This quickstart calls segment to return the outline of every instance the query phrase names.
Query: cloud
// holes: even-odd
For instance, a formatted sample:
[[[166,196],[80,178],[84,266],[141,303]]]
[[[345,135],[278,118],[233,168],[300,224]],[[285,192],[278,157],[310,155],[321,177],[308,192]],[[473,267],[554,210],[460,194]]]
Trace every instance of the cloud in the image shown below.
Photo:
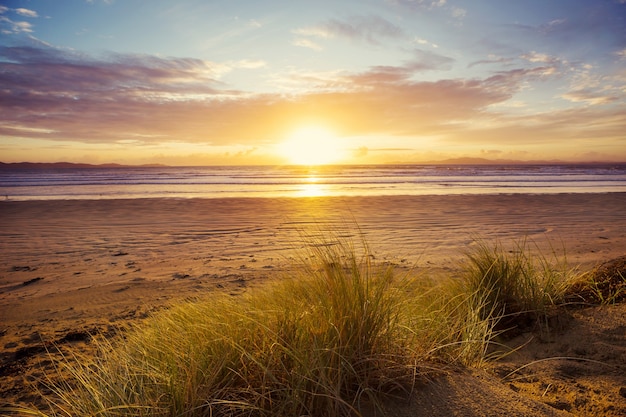
[[[437,70],[449,70],[455,61],[454,59],[446,56],[429,51],[418,49],[413,50],[413,59],[407,63],[408,68],[414,71]]]
[[[511,63],[513,62],[513,58],[502,57],[491,54],[490,54],[487,59],[480,60],[469,63],[467,67],[471,68],[475,66],[489,64],[502,64],[506,65]]]
[[[7,35],[10,34],[29,33],[33,33],[33,26],[31,23],[24,21],[14,21],[6,17],[7,16],[0,15],[0,32]]]
[[[0,33],[7,35],[23,33],[33,33],[33,26],[30,22],[20,21],[16,21],[6,16],[10,11],[20,16],[31,18],[36,18],[40,16],[33,10],[21,8],[14,9],[4,6],[0,6]]]
[[[14,11],[18,14],[22,16],[33,18],[37,18],[38,17],[38,13],[35,11],[23,8],[18,8]]]
[[[318,25],[310,27],[298,29],[293,32],[299,35],[317,37],[326,39],[331,38],[343,38],[355,41],[362,41],[371,44],[377,45],[381,44],[383,39],[398,39],[405,36],[403,29],[383,18],[378,16],[368,15],[370,16],[355,16],[346,20],[331,19]]]
[[[583,102],[592,105],[597,105],[608,104],[617,101],[618,97],[606,94],[601,92],[588,90],[574,90],[560,96],[572,102]]]
[[[29,18],[37,18],[38,16],[37,12],[24,8],[18,8],[14,9],[4,6],[0,6],[0,33],[7,35],[25,33],[33,33],[33,26],[31,23],[24,21],[16,21],[6,16],[9,12],[13,12],[18,15]]]
[[[415,37],[414,42],[420,45],[428,45],[432,47],[433,48],[438,48],[438,45],[425,39],[421,38],[416,38]]]
[[[167,58],[145,55],[114,54],[98,58],[42,45],[36,47],[0,47],[0,92],[0,135],[15,138],[43,138],[49,140],[91,143],[118,143],[125,140],[141,140],[143,144],[172,143],[199,143],[221,146],[262,147],[277,141],[300,124],[323,123],[342,135],[351,136],[374,135],[414,137],[433,136],[452,142],[480,143],[483,148],[490,148],[489,144],[523,143],[594,137],[623,137],[626,114],[619,102],[595,107],[597,111],[548,112],[525,117],[502,113],[508,108],[494,105],[509,102],[528,82],[549,78],[550,65],[501,71],[485,78],[424,81],[415,77],[423,70],[449,68],[454,62],[451,58],[416,49],[411,58],[401,66],[375,66],[357,73],[335,71],[322,74],[296,74],[299,82],[317,86],[297,94],[270,93],[256,94],[232,90],[218,80],[221,68],[256,67],[263,63],[254,61],[220,64],[190,58]],[[569,99],[595,100],[591,93],[578,92]]]
[[[553,66],[539,66],[541,67],[525,68],[519,68],[503,71],[498,71],[484,81],[494,88],[505,89],[506,91],[515,92],[519,91],[526,83],[533,81],[545,81],[553,77],[558,76],[558,73]]]
[[[589,59],[589,57],[603,52],[607,47],[620,49],[626,47],[626,31],[623,30],[624,26],[623,18],[625,10],[623,5],[619,5],[613,2],[601,1],[593,2],[575,2],[571,4],[571,9],[562,12],[567,18],[560,17],[534,25],[515,23],[507,26],[515,31],[511,35],[515,38],[523,37],[544,43],[554,49],[559,50],[571,57],[577,57],[577,59]]]
[[[254,69],[261,68],[268,66],[266,62],[262,60],[252,60],[244,59],[242,60],[236,61],[231,63],[232,68]]]
[[[149,55],[129,54],[109,54],[106,60],[99,60],[71,51],[52,48],[32,47],[0,47],[2,77],[13,86],[13,90],[35,87],[46,93],[64,92],[117,91],[179,91],[180,86],[189,85],[207,92],[206,84],[214,81],[217,66],[203,60],[188,58],[163,58]]]
[[[19,21],[21,22],[12,22],[13,24],[13,32],[16,33],[31,33],[33,32],[32,28],[33,26],[31,23],[23,21]]]
[[[421,12],[440,13],[442,12],[447,14],[457,21],[462,21],[467,16],[468,12],[467,10],[459,7],[448,4],[447,0],[387,0],[387,2],[411,10],[418,10]]]
[[[570,67],[571,75],[568,79],[569,83],[569,91],[560,95],[560,97],[574,103],[581,103],[592,106],[612,104],[617,105],[626,103],[626,72],[622,70],[608,73],[602,73],[596,65],[584,63],[578,63]]]
[[[481,143],[485,146],[507,147],[510,145],[523,144],[526,149],[543,149],[544,154],[549,151],[554,154],[558,152],[558,159],[567,160],[570,156],[566,152],[575,152],[584,149],[597,149],[599,144],[615,149],[617,153],[612,157],[624,157],[624,143],[623,130],[626,125],[626,113],[623,108],[599,107],[579,107],[534,114],[533,117],[504,115],[493,115],[489,124],[473,123],[467,124],[462,135],[450,136],[450,143]]]
[[[561,59],[557,57],[553,56],[543,53],[539,53],[535,51],[530,52],[522,55],[519,57],[532,63],[541,63],[545,64],[558,65],[562,63]]]
[[[301,28],[296,29],[292,32],[297,35],[298,35],[322,38],[327,39],[334,37],[334,34],[322,25],[312,26]]]
[[[454,18],[458,19],[462,19],[466,17],[467,13],[468,12],[464,9],[456,7],[452,7],[451,9],[451,13]]]
[[[322,46],[308,39],[304,38],[297,38],[292,41],[292,45],[297,46],[308,48],[316,51],[320,51],[324,48]]]
[[[262,27],[263,26],[262,23],[254,19],[250,19],[248,22],[248,26],[251,28],[257,29]]]
[[[287,97],[281,94],[252,95],[229,90],[213,77],[215,64],[195,59],[181,58],[165,58],[142,55],[113,54],[103,60],[67,51],[42,47],[5,47],[0,49],[0,84],[10,87],[0,90],[0,101],[10,104],[2,109],[0,114],[5,123],[0,129],[0,133],[11,136],[40,137],[62,140],[69,138],[89,142],[104,142],[128,138],[132,135],[141,135],[147,140],[253,144],[259,141],[273,141],[289,124],[303,122],[309,119],[324,120],[343,126],[344,130],[359,133],[389,131],[402,134],[424,129],[450,117],[470,116],[491,103],[507,99],[508,95],[490,86],[494,82],[468,81],[415,82],[409,77],[421,67],[430,67],[446,60],[438,56],[416,50],[414,62],[409,62],[406,67],[374,67],[367,73],[345,74],[333,80],[334,84],[328,90]],[[16,132],[15,126],[29,127]]]
[[[116,128],[125,120],[132,121],[133,117],[142,120],[147,117],[139,113],[151,107],[157,108],[168,103],[197,101],[238,93],[215,88],[220,84],[213,78],[213,65],[205,61],[184,58],[168,59],[152,56],[112,54],[105,60],[98,60],[78,54],[51,48],[21,47],[1,47],[0,52],[0,85],[7,86],[0,91],[0,102],[11,103],[10,108],[2,109],[1,118],[8,124],[49,130],[57,134],[84,138],[97,137],[117,136],[124,130]],[[70,126],[80,120],[85,120],[85,127]],[[132,132],[129,125],[123,129]],[[51,134],[42,134],[47,138]]]
[[[201,60],[137,55],[112,55],[106,60],[98,60],[80,55],[48,48],[6,48],[1,49],[1,83],[11,87],[0,92],[2,101],[11,104],[0,111],[5,124],[0,131],[7,135],[16,135],[14,126],[28,126],[35,130],[18,132],[24,136],[79,140],[95,142],[127,139],[131,133],[142,135],[148,140],[176,140],[247,144],[274,140],[289,124],[313,119],[330,121],[353,133],[390,132],[396,134],[406,134],[435,128],[449,117],[470,117],[492,103],[507,99],[509,95],[493,80],[421,82],[411,81],[411,75],[425,68],[447,65],[448,58],[416,50],[414,60],[401,67],[373,67],[366,73],[346,74],[334,80],[333,90],[288,97],[277,94],[251,95],[227,90],[212,77],[212,64]]]
[[[376,66],[372,67],[367,71],[356,76],[354,80],[360,84],[386,84],[391,83],[406,82],[417,73],[433,70],[449,70],[455,59],[431,52],[419,49],[413,50],[413,58],[407,61],[401,66]]]
[[[447,4],[447,0],[386,0],[390,3],[404,6],[409,7],[416,7],[427,8],[431,9],[434,8],[443,7]]]

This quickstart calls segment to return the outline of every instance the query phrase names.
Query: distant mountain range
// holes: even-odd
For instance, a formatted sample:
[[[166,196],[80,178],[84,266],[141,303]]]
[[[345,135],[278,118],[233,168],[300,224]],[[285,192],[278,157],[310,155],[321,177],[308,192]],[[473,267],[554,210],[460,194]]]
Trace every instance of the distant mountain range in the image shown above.
[[[557,160],[532,160],[528,161],[504,159],[490,159],[474,157],[462,157],[460,158],[453,158],[441,160],[433,160],[424,162],[414,163],[417,165],[593,165],[616,164],[624,164],[626,161],[619,162],[615,161],[587,161],[581,162]],[[410,162],[398,162],[397,165],[410,165]]]
[[[133,165],[125,165],[112,163],[102,164],[96,164],[74,163],[67,162],[45,163],[24,162],[14,163],[6,163],[0,162],[0,170],[5,169],[66,169],[71,168],[71,169],[94,168],[116,168],[139,167],[163,167],[167,165],[157,164]]]
[[[472,157],[464,157],[460,158],[453,158],[449,159],[425,162],[425,164],[452,165],[542,165],[565,164],[576,164],[578,163],[556,160],[545,160],[527,161],[503,159],[491,159]],[[593,161],[588,163],[594,163]]]
[[[412,164],[419,165],[582,165],[605,164],[621,164],[626,162],[594,161],[584,162],[572,162],[556,160],[544,160],[528,161],[497,159],[474,158],[466,157],[414,163],[404,162],[399,162],[390,165],[408,165]],[[159,167],[166,167],[169,165],[160,164],[126,165],[113,163],[99,164],[73,163],[69,162],[41,163],[29,162],[9,163],[0,162],[0,170],[15,169],[72,169],[105,168]]]

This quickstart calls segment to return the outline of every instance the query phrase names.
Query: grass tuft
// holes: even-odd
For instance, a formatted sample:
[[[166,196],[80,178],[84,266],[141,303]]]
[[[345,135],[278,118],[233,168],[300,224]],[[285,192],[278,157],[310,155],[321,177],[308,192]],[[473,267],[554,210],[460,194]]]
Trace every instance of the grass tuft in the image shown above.
[[[607,305],[616,303],[626,301],[626,255],[612,260],[601,265],[588,273],[582,275],[570,286],[566,292],[566,297],[569,302],[575,304]]]
[[[473,294],[476,299],[474,303],[477,307],[481,318],[498,317],[497,330],[504,331],[513,328],[541,326],[546,324],[550,310],[563,302],[566,290],[576,275],[574,270],[568,268],[565,256],[560,258],[552,251],[554,257],[552,261],[540,253],[531,251],[527,241],[515,242],[511,250],[506,250],[499,241],[492,245],[479,241],[474,249],[467,252],[467,258],[463,277],[466,287],[465,291],[469,294]]]
[[[57,401],[52,407],[53,415],[144,416],[219,416],[223,415],[276,416],[312,415],[319,416],[356,415],[363,404],[375,404],[381,393],[388,393],[406,385],[405,380],[413,375],[402,346],[398,344],[399,290],[393,287],[394,279],[391,269],[374,267],[367,252],[358,257],[351,246],[319,242],[313,246],[311,255],[315,260],[294,275],[269,288],[235,298],[225,295],[215,295],[210,300],[181,304],[157,315],[126,335],[125,340],[114,342],[101,339],[97,358],[76,358],[65,363],[59,372],[69,372],[71,382],[55,387]]]

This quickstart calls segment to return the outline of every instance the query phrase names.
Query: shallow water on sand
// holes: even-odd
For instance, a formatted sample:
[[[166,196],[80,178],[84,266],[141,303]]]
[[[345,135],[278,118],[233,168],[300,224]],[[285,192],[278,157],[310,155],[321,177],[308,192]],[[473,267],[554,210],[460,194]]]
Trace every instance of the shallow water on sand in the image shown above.
[[[496,194],[532,194],[626,192],[626,164],[582,164],[578,165],[375,165],[310,167],[280,166],[193,167],[140,167],[38,168],[30,169],[6,167],[0,171],[0,196],[5,200],[92,199],[133,198],[168,198],[282,197],[421,195]]]

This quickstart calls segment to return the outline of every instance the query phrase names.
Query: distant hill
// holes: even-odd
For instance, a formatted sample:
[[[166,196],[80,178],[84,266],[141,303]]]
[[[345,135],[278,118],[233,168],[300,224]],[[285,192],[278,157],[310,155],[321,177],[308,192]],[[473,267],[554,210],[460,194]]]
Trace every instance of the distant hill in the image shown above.
[[[460,158],[454,158],[436,161],[430,161],[425,163],[428,164],[455,165],[531,165],[554,164],[567,164],[572,162],[561,161],[557,160],[544,161],[526,161],[503,159],[491,159],[471,157],[464,157]]]
[[[576,162],[557,160],[540,160],[528,161],[501,159],[491,159],[481,158],[463,157],[440,160],[435,160],[424,162],[407,162],[398,161],[389,165],[473,165],[478,166],[482,165],[486,166],[491,165],[585,165],[624,164],[625,162],[595,161],[583,162]],[[164,167],[168,167],[168,165],[160,164],[126,165],[113,163],[99,164],[91,164],[66,162],[44,163],[25,162],[13,163],[6,163],[0,162],[0,170],[31,169],[78,169],[111,168]]]
[[[163,167],[166,165],[158,164],[132,165],[125,165],[112,163],[102,164],[95,164],[73,163],[67,162],[45,163],[24,162],[14,163],[6,163],[0,162],[0,170],[13,169],[78,169],[101,168],[117,168],[140,167]]]
[[[418,163],[420,165],[595,165],[618,164],[623,164],[626,162],[608,161],[587,161],[581,162],[557,160],[535,160],[525,161],[519,160],[497,159],[474,158],[470,157],[464,157],[460,158],[456,158]]]

